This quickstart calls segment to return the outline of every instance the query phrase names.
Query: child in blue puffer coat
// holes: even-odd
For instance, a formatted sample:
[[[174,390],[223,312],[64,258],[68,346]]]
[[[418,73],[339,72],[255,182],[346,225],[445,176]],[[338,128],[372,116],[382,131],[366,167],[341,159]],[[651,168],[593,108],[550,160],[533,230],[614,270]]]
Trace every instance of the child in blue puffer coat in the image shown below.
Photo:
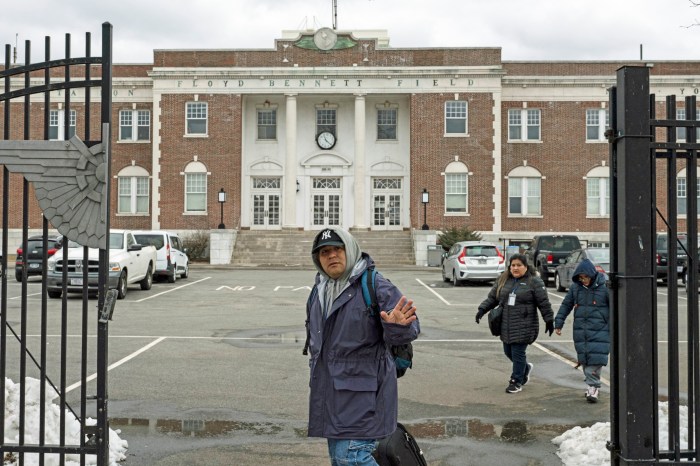
[[[587,402],[594,403],[598,401],[601,371],[603,366],[607,365],[610,344],[609,329],[609,297],[606,285],[606,274],[597,271],[591,260],[585,259],[577,267],[574,272],[572,283],[555,319],[555,333],[560,336],[566,319],[573,309],[574,311],[573,337],[579,365],[583,366],[585,381],[588,386],[586,393]]]

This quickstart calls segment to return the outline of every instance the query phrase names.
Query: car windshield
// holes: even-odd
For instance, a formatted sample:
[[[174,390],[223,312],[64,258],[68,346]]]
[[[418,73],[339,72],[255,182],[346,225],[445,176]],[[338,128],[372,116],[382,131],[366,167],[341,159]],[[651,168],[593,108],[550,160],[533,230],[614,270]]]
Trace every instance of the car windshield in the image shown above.
[[[156,234],[135,234],[134,236],[138,244],[142,245],[147,246],[151,245],[156,247],[156,249],[161,249],[164,245],[164,235]]]
[[[580,247],[577,241],[573,238],[563,238],[559,237],[553,239],[554,244],[549,247],[545,249],[555,252],[562,252],[571,251]]]
[[[495,247],[491,246],[470,246],[466,248],[466,256],[471,257],[479,256],[483,256],[494,257],[498,255]]]
[[[124,235],[120,233],[111,233],[110,236],[110,241],[109,248],[112,249],[122,249],[123,247],[123,241]]]
[[[601,248],[599,249],[587,249],[587,253],[591,261],[598,263],[610,263],[610,250],[607,248]]]

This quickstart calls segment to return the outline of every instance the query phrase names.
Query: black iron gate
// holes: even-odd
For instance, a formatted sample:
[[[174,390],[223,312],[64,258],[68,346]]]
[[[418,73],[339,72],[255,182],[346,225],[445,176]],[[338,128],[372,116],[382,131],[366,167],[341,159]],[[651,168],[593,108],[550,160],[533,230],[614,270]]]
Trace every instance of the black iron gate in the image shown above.
[[[11,47],[6,45],[4,69],[0,72],[3,136],[0,142],[0,163],[3,167],[2,190],[2,278],[0,285],[0,391],[14,393],[10,407],[5,397],[0,397],[0,412],[12,411],[13,423],[0,422],[0,456],[2,464],[23,465],[30,454],[38,457],[38,464],[43,465],[50,454],[56,456],[62,466],[68,460],[86,464],[86,455],[96,455],[98,465],[108,465],[109,444],[107,364],[108,321],[113,307],[113,296],[107,289],[110,219],[110,155],[112,79],[112,25],[102,24],[102,57],[91,57],[91,35],[86,33],[85,57],[71,58],[71,37],[66,35],[65,58],[52,60],[50,56],[50,38],[45,39],[45,62],[31,64],[31,43],[25,42],[25,65],[10,63]],[[61,236],[62,248],[55,253],[67,265],[70,246],[82,247],[82,264],[88,264],[90,249],[99,249],[98,286],[90,286],[89,266],[83,267],[83,279],[74,283],[82,288],[82,300],[68,297],[66,274],[67,267],[63,267],[62,300],[47,300],[48,278],[53,263],[47,237],[56,232]],[[40,261],[34,265],[42,270],[40,283],[30,276],[28,257],[29,234],[32,229],[41,235]],[[58,419],[48,422],[54,398],[58,408]],[[16,263],[10,256],[18,244],[24,254],[17,253]],[[92,87],[99,87],[99,100],[92,98]],[[89,295],[97,293],[97,313]],[[15,236],[10,240],[10,232],[21,231],[21,240]],[[43,121],[43,129],[29,124]]]
[[[698,195],[697,160],[700,123],[697,119],[695,96],[684,98],[685,119],[678,119],[676,97],[671,95],[659,103],[650,92],[649,67],[624,67],[617,71],[617,84],[610,93],[611,125],[608,135],[611,144],[612,196],[611,236],[612,256],[611,293],[612,310],[611,327],[611,439],[612,465],[700,464],[700,337],[698,315]],[[657,302],[657,274],[662,263],[667,269],[667,285],[662,302]],[[667,232],[668,260],[664,265],[657,251],[657,234],[661,231]],[[688,269],[685,290],[680,290],[676,273]],[[668,423],[659,423],[659,401],[666,404]],[[665,117],[657,117],[658,108],[665,109]],[[687,443],[682,439],[687,429]],[[659,440],[668,437],[668,443]]]

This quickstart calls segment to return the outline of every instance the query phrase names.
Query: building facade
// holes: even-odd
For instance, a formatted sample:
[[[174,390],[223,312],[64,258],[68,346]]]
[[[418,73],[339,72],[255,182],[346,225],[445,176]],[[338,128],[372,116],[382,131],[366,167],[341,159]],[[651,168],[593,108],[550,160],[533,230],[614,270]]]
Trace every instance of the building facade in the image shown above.
[[[608,94],[618,68],[625,65],[649,66],[658,114],[666,113],[666,96],[678,95],[677,117],[686,118],[683,97],[699,93],[700,62],[511,62],[501,60],[501,48],[391,48],[386,31],[337,31],[326,28],[315,31],[284,31],[271,50],[155,50],[153,64],[113,66],[112,226],[122,228],[161,228],[181,231],[214,229],[221,223],[233,229],[269,230],[280,229],[313,230],[331,226],[362,230],[420,229],[425,223],[432,230],[466,226],[491,240],[517,242],[540,232],[574,233],[594,244],[608,241],[610,198],[609,147],[604,133],[609,121]],[[83,133],[85,114],[83,91],[73,91],[67,112],[65,95],[52,94],[48,138],[61,139]],[[43,97],[33,101],[31,138],[43,139]],[[678,174],[679,214],[684,215],[684,168]],[[39,228],[41,218],[30,215],[30,227]],[[11,138],[22,139],[19,128],[11,128]],[[662,184],[657,195],[660,201],[666,197]],[[18,203],[22,194],[13,190],[12,199]],[[665,165],[656,170],[662,180]],[[12,218],[19,229],[22,218]]]

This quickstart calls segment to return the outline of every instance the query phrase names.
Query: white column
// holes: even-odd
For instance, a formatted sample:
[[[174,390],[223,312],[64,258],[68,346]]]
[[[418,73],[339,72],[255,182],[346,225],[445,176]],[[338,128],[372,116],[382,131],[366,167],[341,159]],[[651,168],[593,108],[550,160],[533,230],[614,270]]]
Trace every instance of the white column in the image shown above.
[[[296,94],[291,94],[286,96],[286,156],[285,158],[283,204],[284,209],[283,216],[283,228],[297,228],[296,209],[296,177],[297,155],[297,103]]]
[[[355,138],[354,167],[354,228],[359,229],[367,229],[368,227],[365,221],[368,215],[365,202],[366,194],[365,176],[366,174],[365,147],[366,133],[365,96],[361,94],[355,95]]]
[[[502,186],[503,178],[501,174],[502,166],[502,142],[501,121],[502,115],[501,108],[502,94],[499,89],[493,93],[493,138],[494,149],[492,157],[493,191],[493,208],[492,215],[493,219],[492,230],[494,233],[502,231],[502,214],[501,206],[503,198]]]

